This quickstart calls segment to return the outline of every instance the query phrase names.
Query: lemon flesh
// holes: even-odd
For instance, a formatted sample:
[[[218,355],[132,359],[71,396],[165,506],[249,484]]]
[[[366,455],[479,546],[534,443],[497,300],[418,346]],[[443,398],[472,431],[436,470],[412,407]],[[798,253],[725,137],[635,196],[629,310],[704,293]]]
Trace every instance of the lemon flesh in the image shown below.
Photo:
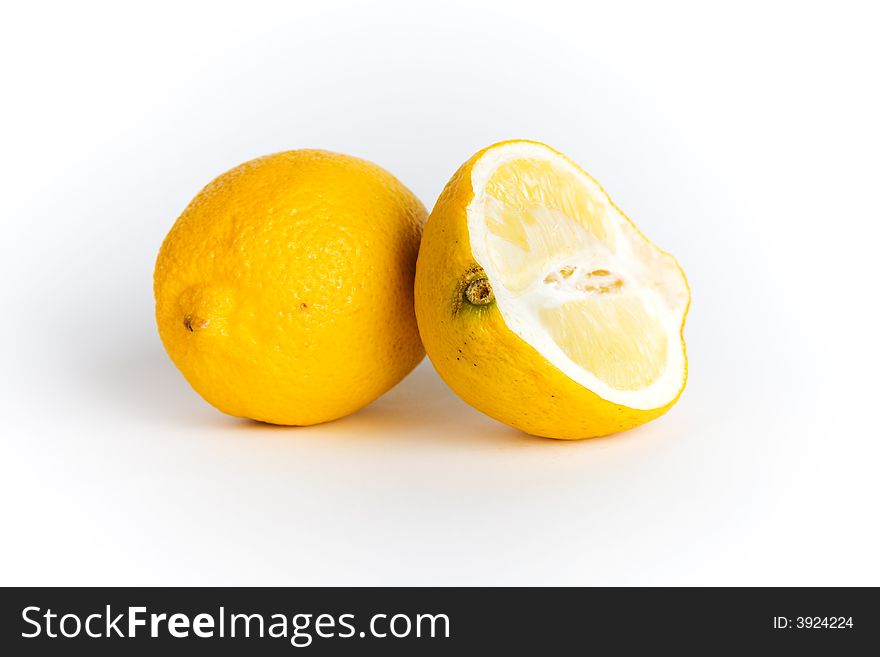
[[[464,400],[494,418],[535,435],[575,440],[623,431],[661,416],[677,401],[686,383],[687,369],[683,330],[690,297],[685,276],[673,257],[657,248],[624,216],[592,178],[563,155],[545,145],[527,141],[508,141],[486,148],[469,159],[450,179],[428,219],[419,252],[415,289],[416,314],[424,346],[438,373]]]
[[[555,151],[538,144],[519,142],[491,150],[475,165],[471,177],[475,197],[467,209],[471,248],[476,261],[485,271],[495,293],[498,308],[508,327],[570,378],[608,400],[637,409],[650,409],[665,405],[675,398],[684,382],[684,353],[679,334],[689,299],[687,284],[674,258],[651,245],[614,205],[594,180]]]

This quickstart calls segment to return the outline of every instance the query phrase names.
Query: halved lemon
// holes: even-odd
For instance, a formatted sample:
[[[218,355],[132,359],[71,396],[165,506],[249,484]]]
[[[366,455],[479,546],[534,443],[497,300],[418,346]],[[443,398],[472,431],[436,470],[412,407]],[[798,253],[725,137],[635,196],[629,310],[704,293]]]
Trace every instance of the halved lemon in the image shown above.
[[[542,143],[510,140],[490,147],[474,155],[450,180],[429,218],[420,249],[416,278],[416,314],[426,351],[443,379],[465,400],[496,419],[536,435],[559,438],[588,438],[631,428],[661,415],[678,399],[686,383],[687,369],[683,329],[690,299],[686,277],[673,257],[654,246],[617,208],[597,182],[566,157]]]

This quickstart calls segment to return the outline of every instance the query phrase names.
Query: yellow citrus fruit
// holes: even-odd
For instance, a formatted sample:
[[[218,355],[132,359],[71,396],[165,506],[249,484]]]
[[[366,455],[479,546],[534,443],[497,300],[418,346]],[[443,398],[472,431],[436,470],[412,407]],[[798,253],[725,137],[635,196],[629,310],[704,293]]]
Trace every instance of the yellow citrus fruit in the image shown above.
[[[421,233],[427,212],[417,198],[391,174],[368,161],[319,150],[297,150],[254,159],[223,174],[201,190],[177,220],[160,249],[153,278],[159,334],[170,357],[196,391],[224,413],[276,424],[308,425],[340,418],[368,404],[400,381],[424,356],[413,309],[413,278]]]
[[[683,330],[690,299],[688,284],[675,259],[649,242],[610,200],[599,185],[568,158],[541,143],[509,140],[478,152],[454,174],[435,205],[425,228],[416,271],[416,313],[424,346],[438,373],[465,401],[496,419],[538,436],[569,439],[594,437],[632,428],[661,415],[676,402],[686,383],[687,369]]]

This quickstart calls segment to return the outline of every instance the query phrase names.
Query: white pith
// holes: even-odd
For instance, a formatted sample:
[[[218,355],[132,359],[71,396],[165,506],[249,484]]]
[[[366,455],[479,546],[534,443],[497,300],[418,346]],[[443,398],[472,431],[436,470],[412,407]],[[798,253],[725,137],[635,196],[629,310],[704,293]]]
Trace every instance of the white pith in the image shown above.
[[[467,209],[469,235],[473,257],[484,270],[493,289],[498,309],[507,327],[534,348],[565,375],[604,399],[634,409],[647,410],[662,407],[674,400],[682,386],[685,375],[685,357],[679,334],[688,301],[687,285],[673,258],[650,244],[614,206],[595,181],[559,154],[542,145],[528,142],[514,142],[488,150],[473,167],[470,179],[475,195]],[[556,209],[538,208],[541,223],[561,232],[570,248],[550,259],[519,289],[510,289],[501,282],[497,262],[524,261],[527,257],[519,247],[489,234],[486,221],[499,201],[485,192],[485,187],[498,167],[513,160],[549,161],[556,167],[569,172],[582,182],[589,194],[591,216],[600,216],[605,230],[613,233],[613,238],[599,239],[583,225]],[[628,295],[636,295],[653,319],[660,323],[667,337],[665,364],[660,374],[647,386],[637,389],[621,389],[610,386],[570,358],[553,339],[539,318],[542,309],[582,299],[589,294],[598,303],[611,303]]]

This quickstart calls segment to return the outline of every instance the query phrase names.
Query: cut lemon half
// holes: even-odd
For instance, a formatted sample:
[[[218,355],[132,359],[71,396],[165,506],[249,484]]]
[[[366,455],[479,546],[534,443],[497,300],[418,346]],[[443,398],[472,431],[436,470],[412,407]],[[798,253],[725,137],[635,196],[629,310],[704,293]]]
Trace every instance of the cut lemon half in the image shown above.
[[[629,428],[659,415],[675,402],[685,385],[687,369],[682,331],[689,304],[689,288],[676,259],[651,244],[617,208],[597,182],[562,154],[536,142],[514,141],[495,145],[475,155],[451,180],[430,217],[421,246],[416,281],[416,311],[425,348],[441,375],[464,399],[498,419],[540,435],[569,438],[589,437]]]

